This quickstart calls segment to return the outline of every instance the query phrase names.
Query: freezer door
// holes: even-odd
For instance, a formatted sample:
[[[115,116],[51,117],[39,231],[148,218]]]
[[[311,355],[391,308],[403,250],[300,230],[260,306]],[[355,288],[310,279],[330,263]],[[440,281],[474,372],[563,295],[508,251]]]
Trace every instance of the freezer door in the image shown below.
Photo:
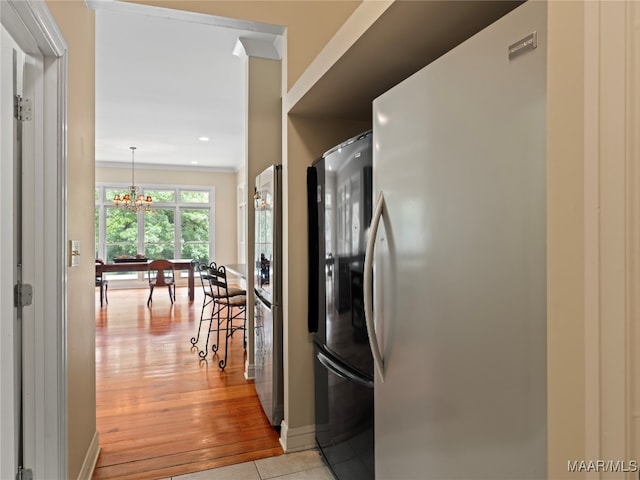
[[[376,470],[377,479],[446,479],[546,479],[546,216],[546,2],[528,2],[374,101],[374,197],[384,195],[383,222],[375,243],[373,304],[378,342],[382,352],[384,381],[376,374],[375,398]],[[538,46],[508,60],[509,46],[535,32]]]
[[[316,440],[325,461],[329,466],[338,480],[371,480],[375,479],[374,470],[373,379],[351,369],[342,363],[322,346],[315,343],[315,392],[316,414]]]

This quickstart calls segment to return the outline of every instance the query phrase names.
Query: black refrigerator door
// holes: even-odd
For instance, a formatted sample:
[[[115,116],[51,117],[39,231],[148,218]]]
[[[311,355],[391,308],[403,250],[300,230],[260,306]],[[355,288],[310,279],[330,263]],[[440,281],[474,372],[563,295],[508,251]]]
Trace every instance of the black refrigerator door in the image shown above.
[[[342,363],[319,345],[315,343],[315,391],[316,413],[316,440],[325,461],[338,480],[374,480],[374,442],[373,379],[351,369]]]
[[[317,340],[321,344],[326,345],[327,350],[344,363],[373,376],[373,359],[370,350],[364,316],[363,271],[367,235],[372,213],[372,138],[370,133],[365,133],[327,152],[317,164],[318,192],[319,258],[318,267],[320,274],[319,289],[321,306],[324,311],[318,326]]]

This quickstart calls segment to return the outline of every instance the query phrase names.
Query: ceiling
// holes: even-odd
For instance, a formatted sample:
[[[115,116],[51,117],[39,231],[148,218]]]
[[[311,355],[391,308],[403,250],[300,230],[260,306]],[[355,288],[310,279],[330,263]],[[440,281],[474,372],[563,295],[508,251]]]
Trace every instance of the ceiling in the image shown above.
[[[131,163],[131,145],[136,147],[135,164],[162,167],[174,166],[225,171],[235,171],[244,165],[246,137],[246,75],[245,70],[246,54],[234,55],[238,50],[238,38],[255,39],[276,46],[282,32],[280,27],[132,4],[110,0],[87,1],[87,5],[96,9],[96,160],[100,166],[120,166]]]

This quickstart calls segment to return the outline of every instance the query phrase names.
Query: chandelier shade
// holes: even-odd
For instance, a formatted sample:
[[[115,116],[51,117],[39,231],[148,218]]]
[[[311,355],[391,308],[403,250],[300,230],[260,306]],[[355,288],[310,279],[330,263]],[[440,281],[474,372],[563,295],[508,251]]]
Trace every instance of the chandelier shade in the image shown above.
[[[128,188],[128,192],[121,196],[120,194],[116,194],[113,199],[113,203],[120,208],[135,212],[141,211],[146,212],[150,210],[153,202],[152,196],[148,195],[146,196],[141,193],[141,189],[135,185],[134,175],[135,169],[134,158],[136,147],[130,147],[132,154],[132,165],[131,184]]]

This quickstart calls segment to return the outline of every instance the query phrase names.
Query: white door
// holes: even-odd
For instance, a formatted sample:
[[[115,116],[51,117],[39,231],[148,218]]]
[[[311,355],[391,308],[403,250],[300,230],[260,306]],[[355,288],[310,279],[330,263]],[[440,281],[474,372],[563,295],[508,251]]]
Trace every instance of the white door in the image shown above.
[[[0,44],[2,51],[0,95],[2,137],[0,178],[1,192],[0,222],[3,226],[0,242],[0,260],[2,265],[7,267],[1,281],[1,299],[2,319],[12,319],[1,323],[0,353],[2,360],[0,371],[2,389],[1,408],[1,465],[0,478],[12,478],[24,463],[25,446],[24,439],[25,416],[23,383],[30,382],[31,375],[24,368],[33,368],[33,363],[23,357],[24,323],[32,320],[27,309],[15,306],[15,286],[23,284],[22,178],[22,158],[23,122],[17,118],[17,99],[24,97],[24,68],[26,56],[3,26]]]

